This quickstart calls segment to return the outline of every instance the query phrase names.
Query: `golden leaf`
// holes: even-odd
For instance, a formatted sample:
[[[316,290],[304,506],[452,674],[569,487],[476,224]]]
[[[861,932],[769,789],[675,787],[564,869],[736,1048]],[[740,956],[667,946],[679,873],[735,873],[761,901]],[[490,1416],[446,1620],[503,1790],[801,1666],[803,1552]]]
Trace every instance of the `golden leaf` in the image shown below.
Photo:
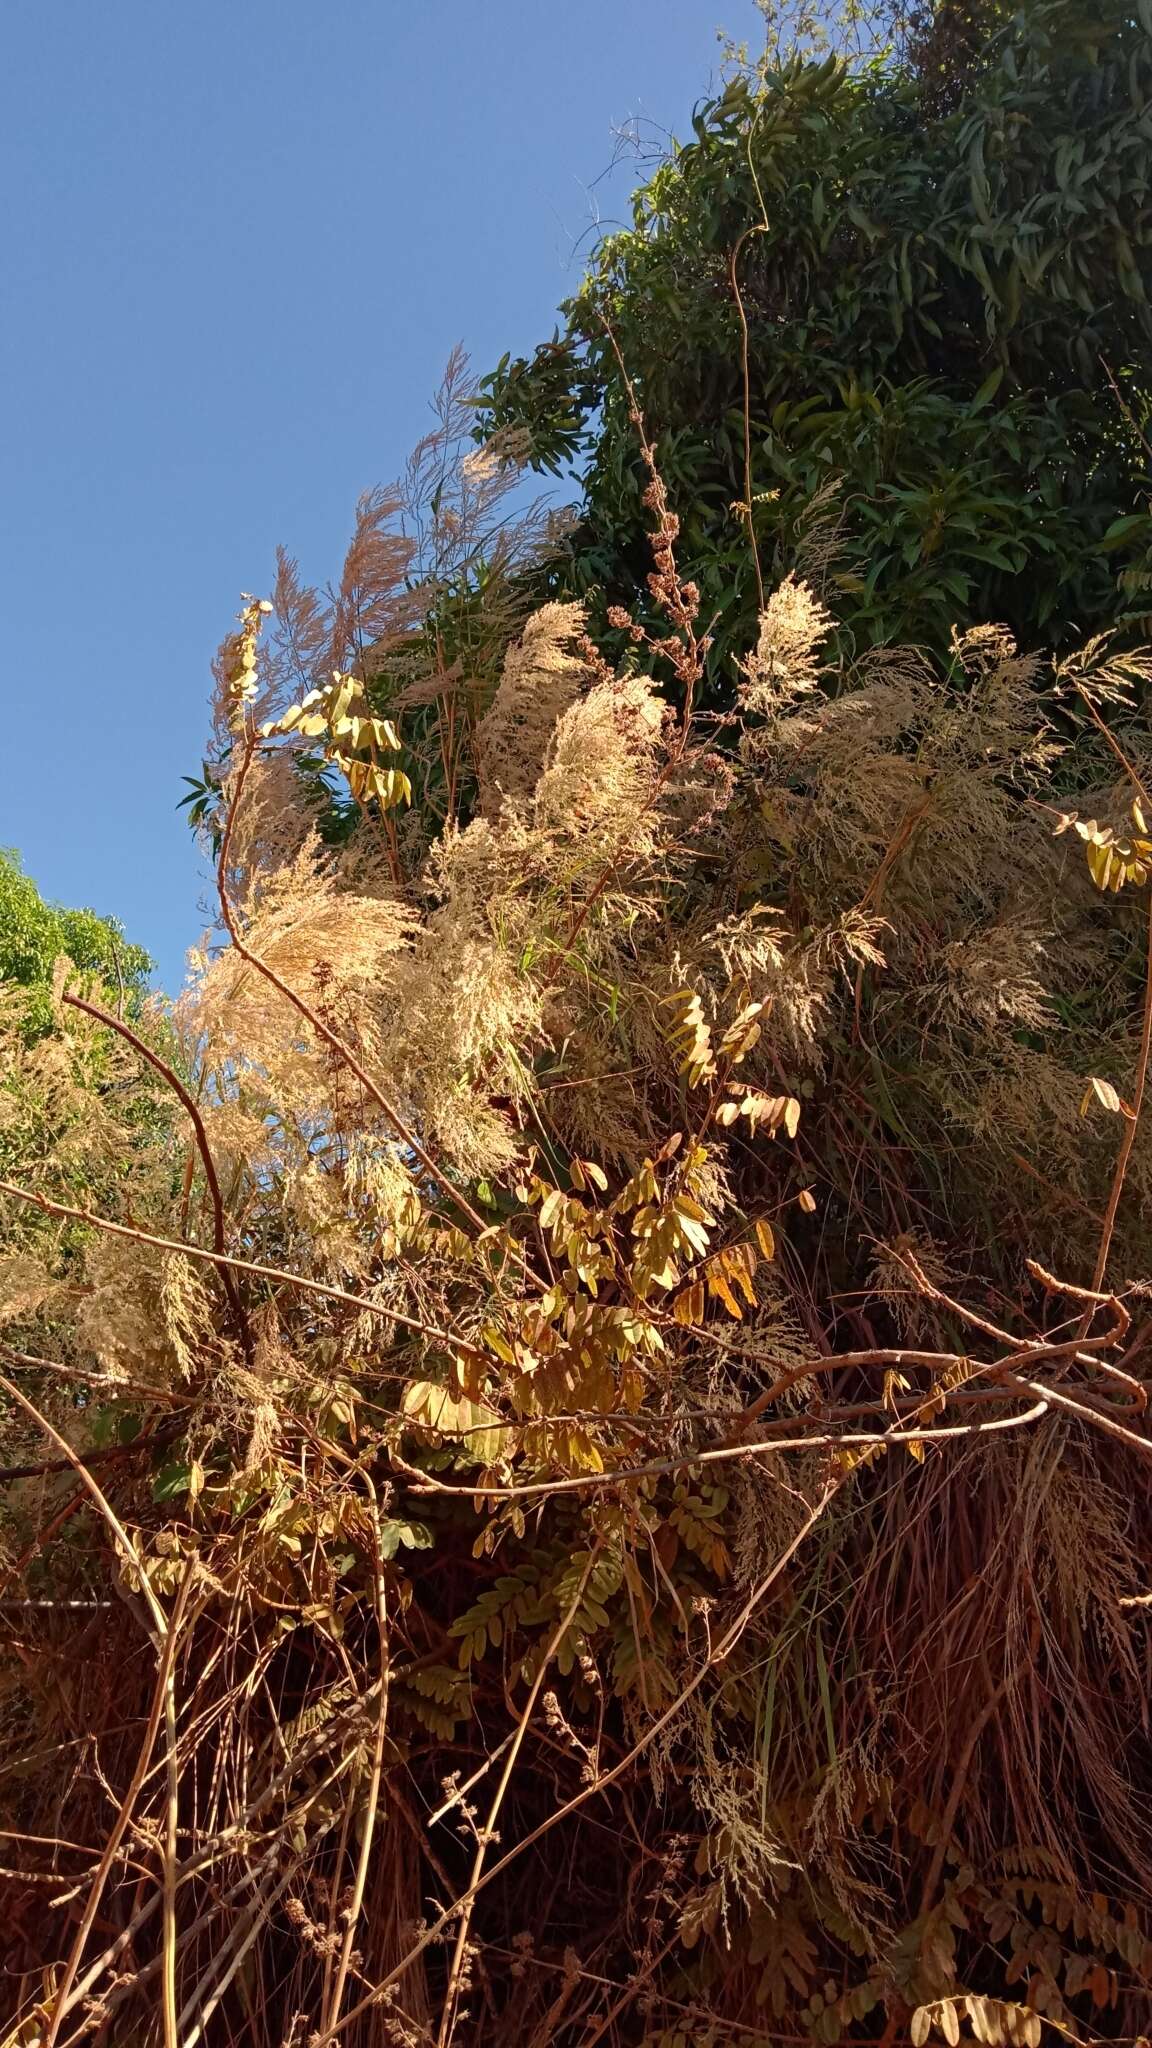
[[[672,1312],[675,1322],[685,1326],[694,1326],[702,1322],[705,1302],[704,1286],[700,1281],[695,1281],[676,1296],[672,1304]]]
[[[486,1402],[474,1400],[466,1395],[456,1396],[448,1386],[426,1381],[414,1381],[406,1388],[401,1405],[403,1414],[414,1423],[443,1435],[460,1437],[479,1463],[489,1465],[497,1460],[510,1433],[500,1425],[499,1416]]]
[[[729,1314],[736,1320],[742,1319],[742,1311],[723,1271],[709,1268],[707,1274],[709,1292],[722,1301]]]

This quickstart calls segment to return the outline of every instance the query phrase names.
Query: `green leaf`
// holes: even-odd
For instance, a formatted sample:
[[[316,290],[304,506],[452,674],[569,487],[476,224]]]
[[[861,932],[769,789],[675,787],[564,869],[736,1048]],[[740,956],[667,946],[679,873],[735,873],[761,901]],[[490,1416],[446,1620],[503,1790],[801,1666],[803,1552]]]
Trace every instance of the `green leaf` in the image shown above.
[[[157,1503],[175,1499],[188,1494],[191,1485],[192,1469],[190,1463],[180,1462],[166,1465],[155,1476],[152,1487],[152,1497]]]

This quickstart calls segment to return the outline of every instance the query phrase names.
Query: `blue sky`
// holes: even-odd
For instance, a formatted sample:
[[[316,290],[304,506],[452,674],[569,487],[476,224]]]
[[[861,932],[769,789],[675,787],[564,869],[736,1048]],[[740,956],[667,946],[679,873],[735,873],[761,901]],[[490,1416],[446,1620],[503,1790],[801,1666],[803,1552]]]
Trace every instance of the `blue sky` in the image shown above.
[[[201,926],[207,879],[176,804],[202,753],[209,658],[245,591],[268,586],[276,542],[286,543],[312,581],[336,571],[358,492],[395,474],[427,421],[427,402],[454,342],[463,341],[480,370],[550,333],[555,306],[579,277],[578,241],[594,216],[621,212],[633,173],[595,183],[612,158],[614,125],[637,115],[683,134],[718,65],[717,28],[758,41],[753,0],[584,0],[575,10],[547,0],[312,0],[7,0],[0,29],[0,273],[6,306],[0,329],[0,556],[4,729],[0,757],[0,845],[14,845],[47,896],[114,914],[158,959],[160,984],[175,992]]]

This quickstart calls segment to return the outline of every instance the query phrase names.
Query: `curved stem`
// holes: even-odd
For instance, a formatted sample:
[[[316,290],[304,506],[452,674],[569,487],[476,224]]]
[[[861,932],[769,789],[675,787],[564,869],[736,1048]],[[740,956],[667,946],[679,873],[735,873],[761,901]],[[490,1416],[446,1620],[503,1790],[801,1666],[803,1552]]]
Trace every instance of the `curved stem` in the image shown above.
[[[750,353],[748,321],[738,280],[737,265],[745,243],[751,236],[767,231],[762,224],[753,224],[743,231],[733,249],[730,258],[730,279],[741,327],[741,353],[743,388],[744,482],[744,512],[752,555],[757,588],[759,613],[765,611],[765,590],[753,515],[751,431]]]
[[[172,1239],[102,1217],[90,1211],[57,1202],[50,1198],[0,1180],[0,1193],[41,1209],[45,1213],[79,1221],[109,1233],[212,1264],[264,1278],[349,1305],[361,1313],[377,1315],[415,1333],[432,1339],[463,1355],[487,1360],[489,1354],[466,1340],[401,1312],[392,1306],[274,1266],[211,1250],[182,1240]]]
[[[1141,1039],[1139,1048],[1131,1113],[1127,1117],[1102,1229],[1091,1290],[1098,1293],[1103,1285],[1119,1207],[1142,1110],[1152,1046],[1152,888],[1150,886],[1147,931],[1147,951]]]
[[[189,1118],[203,1165],[213,1213],[214,1249],[222,1254],[226,1247],[225,1211],[219,1180],[200,1108],[190,1091],[174,1070],[124,1021],[91,1002],[67,991],[62,998],[65,1004],[86,1014],[120,1036],[157,1071],[177,1097]],[[233,1274],[224,1267],[221,1276],[232,1307],[240,1340],[246,1359],[252,1359],[253,1342],[239,1288]]]
[[[447,2048],[453,2032],[457,2003],[467,1958],[467,1945],[473,1905],[480,1885],[488,1848],[496,1837],[496,1825],[527,1730],[550,1664],[577,1612],[603,1544],[599,1539],[591,1550],[571,1600],[548,1644],[521,1714],[484,1825],[477,1835],[477,1846],[467,1890],[464,1896],[438,2040],[438,2048]]]
[[[388,1096],[376,1085],[348,1045],[245,939],[227,890],[226,873],[236,818],[255,750],[256,734],[251,731],[239,766],[217,864],[217,889],[223,923],[236,953],[259,973],[291,1004],[323,1042],[345,1063],[367,1095],[380,1108],[400,1140],[479,1232],[488,1229],[484,1219],[461,1192],[448,1182]]]

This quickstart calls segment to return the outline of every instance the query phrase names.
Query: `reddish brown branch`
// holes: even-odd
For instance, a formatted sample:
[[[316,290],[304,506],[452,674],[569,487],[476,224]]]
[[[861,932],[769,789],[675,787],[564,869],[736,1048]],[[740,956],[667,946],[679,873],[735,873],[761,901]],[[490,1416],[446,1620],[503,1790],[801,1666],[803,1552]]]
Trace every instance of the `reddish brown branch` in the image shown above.
[[[67,991],[63,997],[64,1003],[83,1012],[119,1035],[160,1075],[179,1100],[190,1120],[203,1166],[213,1212],[214,1249],[219,1255],[226,1251],[225,1211],[219,1180],[201,1111],[191,1092],[169,1064],[119,1017],[109,1014],[98,1005]],[[233,1273],[222,1266],[221,1278],[232,1308],[238,1335],[246,1359],[251,1360],[253,1341],[240,1290]]]
[[[319,1038],[343,1061],[366,1094],[379,1107],[399,1139],[475,1228],[482,1232],[489,1226],[464,1195],[447,1180],[389,1097],[376,1085],[351,1049],[304,998],[286,982],[245,939],[227,890],[227,867],[238,810],[254,754],[257,735],[250,733],[240,762],[225,825],[217,867],[217,888],[223,922],[236,953],[267,980],[309,1025]]]
[[[1,1180],[0,1193],[41,1209],[45,1213],[84,1223],[105,1232],[197,1260],[266,1279],[351,1306],[361,1313],[373,1314],[443,1345],[456,1352],[487,1360],[488,1355],[462,1338],[410,1316],[396,1308],[280,1268],[208,1249],[182,1240],[176,1240],[104,1218],[86,1210],[61,1203]]]

